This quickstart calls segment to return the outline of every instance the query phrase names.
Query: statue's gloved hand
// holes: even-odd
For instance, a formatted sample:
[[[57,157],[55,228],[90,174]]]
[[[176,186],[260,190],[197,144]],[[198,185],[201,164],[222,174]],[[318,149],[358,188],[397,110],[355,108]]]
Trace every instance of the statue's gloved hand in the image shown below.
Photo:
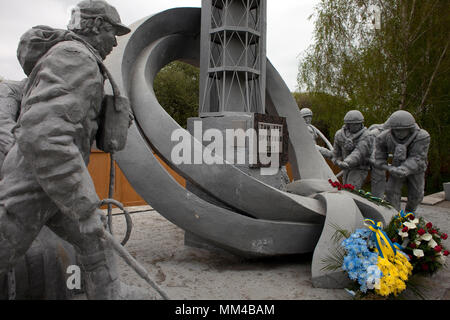
[[[391,174],[395,177],[400,178],[404,178],[408,176],[408,172],[405,168],[401,167],[393,167],[388,171],[390,171],[390,175]]]
[[[103,213],[100,209],[96,209],[96,211],[86,219],[80,220],[80,231],[81,233],[90,235],[91,234],[95,234],[99,236],[103,235],[106,225],[106,219]]]
[[[344,170],[348,170],[350,167],[350,165],[345,161],[337,161],[337,164],[340,168]]]

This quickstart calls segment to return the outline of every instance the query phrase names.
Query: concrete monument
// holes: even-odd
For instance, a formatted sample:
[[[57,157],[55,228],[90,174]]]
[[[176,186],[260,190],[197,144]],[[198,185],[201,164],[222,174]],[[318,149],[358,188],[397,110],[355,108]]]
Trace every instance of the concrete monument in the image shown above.
[[[420,129],[412,115],[408,111],[401,110],[392,114],[386,123],[387,129],[376,138],[375,162],[375,166],[388,171],[390,173],[386,188],[386,200],[392,204],[397,210],[401,210],[401,192],[402,186],[406,183],[408,190],[408,199],[405,210],[408,212],[414,212],[422,201],[424,196],[425,178],[425,173],[428,163],[427,157],[431,138],[427,131]],[[388,166],[388,158],[389,154],[393,154],[392,165]]]
[[[113,82],[102,62],[117,44],[116,37],[127,34],[130,30],[122,24],[115,8],[101,0],[81,1],[72,13],[72,18],[67,30],[58,30],[43,26],[34,27],[21,38],[18,50],[18,58],[28,78],[23,94],[19,120],[14,130],[15,143],[7,155],[2,168],[3,178],[0,182],[0,275],[6,273],[23,256],[43,227],[47,226],[59,236],[74,245],[84,274],[85,290],[89,299],[115,299],[128,298],[133,291],[119,281],[114,255],[110,244],[98,235],[104,231],[104,224],[99,206],[100,202],[86,167],[89,160],[90,150],[103,119],[101,114],[105,79]]]
[[[364,217],[387,223],[396,212],[390,208],[380,206],[349,192],[332,190],[327,179],[337,179],[317,147],[289,89],[266,56],[266,0],[202,0],[202,8],[176,8],[142,19],[128,28],[121,24],[117,11],[103,0],[81,1],[75,11],[68,31],[41,26],[34,28],[23,37],[19,49],[19,59],[29,79],[24,91],[21,114],[15,132],[16,143],[6,157],[2,170],[4,178],[0,183],[0,273],[7,272],[24,253],[44,225],[74,245],[86,276],[86,290],[89,298],[98,299],[126,298],[131,291],[119,281],[111,246],[98,235],[105,230],[97,208],[100,202],[86,168],[92,143],[96,139],[106,150],[125,145],[116,155],[117,162],[137,192],[163,216],[186,231],[187,243],[223,249],[245,257],[275,256],[314,252],[311,272],[314,286],[342,287],[345,281],[343,272],[324,272],[322,262],[331,249],[334,224],[349,230],[361,226]],[[199,117],[190,120],[189,132],[180,127],[160,106],[153,89],[153,79],[165,65],[176,60],[182,60],[201,67]],[[229,130],[245,131],[256,129],[258,140],[273,141],[278,148],[257,148],[257,154],[274,154],[280,157],[273,174],[264,174],[262,161],[233,164],[220,154],[220,147],[205,146],[204,129],[220,133]],[[348,130],[344,132],[348,154],[335,157],[345,170],[367,171],[360,160],[367,156],[362,121],[352,126],[354,111],[347,120]],[[118,96],[119,91],[129,98],[136,121],[128,131],[127,141],[104,123],[101,101],[113,101],[116,108],[127,98]],[[187,191],[174,180],[155,157],[155,153],[189,182]],[[178,163],[172,157],[181,140],[188,147],[190,161]],[[247,135],[241,141],[238,133],[233,155],[252,150]],[[289,185],[283,167],[289,159],[295,181]],[[204,154],[214,154],[215,163],[204,163]],[[106,78],[112,86],[103,86]],[[103,98],[112,93],[114,97]]]
[[[342,227],[350,229],[361,224],[364,217],[387,223],[395,212],[351,193],[333,190],[327,179],[337,179],[317,149],[290,91],[274,67],[265,56],[265,1],[204,0],[201,8],[181,8],[171,9],[140,20],[131,26],[132,32],[119,40],[118,46],[105,61],[123,93],[130,97],[136,121],[130,128],[126,148],[115,155],[119,166],[138,193],[162,215],[186,231],[189,243],[223,249],[245,257],[274,256],[315,252],[312,271],[314,284],[318,286],[340,286],[339,281],[329,281],[330,274],[321,270],[321,260],[328,252],[330,239],[333,232],[329,224],[339,221]],[[202,161],[204,153],[211,154],[210,145],[203,146],[204,136],[195,132],[195,120],[204,128],[222,130],[255,128],[256,115],[271,117],[263,126],[282,128],[278,122],[282,117],[286,123],[289,161],[292,167],[295,182],[286,186],[288,193],[279,188],[281,174],[263,177],[258,168],[250,168],[248,164],[236,165],[216,155],[219,163],[206,163]],[[164,66],[175,60],[182,60],[201,67],[200,100],[199,117],[191,120],[190,132],[183,129],[164,111],[153,91],[153,80]],[[187,190],[178,184],[157,160],[155,153],[192,185]],[[190,145],[192,152],[188,157],[192,162],[175,162],[172,157],[181,141]],[[328,208],[349,208],[350,214],[346,215]],[[237,148],[247,149],[246,139]]]
[[[334,141],[333,162],[344,170],[343,180],[344,184],[351,184],[360,190],[368,174],[369,168],[369,160],[371,152],[371,141],[366,127],[364,127],[364,116],[357,110],[352,110],[347,113],[344,119],[344,126],[336,132]]]

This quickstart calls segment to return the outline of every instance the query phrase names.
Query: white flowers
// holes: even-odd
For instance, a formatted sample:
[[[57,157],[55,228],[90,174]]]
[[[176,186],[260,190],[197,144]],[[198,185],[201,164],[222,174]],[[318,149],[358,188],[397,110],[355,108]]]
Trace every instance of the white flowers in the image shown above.
[[[419,239],[426,241],[428,241],[432,240],[432,235],[428,233],[425,234],[419,237]]]
[[[374,265],[372,265],[367,268],[367,272],[368,276],[366,283],[368,289],[372,290],[373,289],[380,289],[380,279],[382,275],[382,273],[378,266]]]
[[[414,249],[413,252],[414,256],[418,257],[419,258],[420,258],[424,257],[424,253],[423,250],[418,249]]]
[[[419,224],[419,218],[418,220],[417,218],[413,220],[408,222],[404,222],[403,225],[409,229],[416,229],[417,227],[418,222]]]
[[[446,258],[442,252],[440,252],[437,258],[437,261],[443,265],[445,264],[446,260]]]
[[[407,238],[409,236],[408,232],[403,232],[401,228],[398,233],[402,238],[403,240],[403,238]]]
[[[425,233],[425,234],[419,237],[418,236],[418,241],[417,240],[415,244],[420,245],[420,240],[427,241],[429,247],[434,248],[438,245],[435,240],[434,240],[432,235],[429,233]],[[419,242],[418,244],[417,242]]]
[[[431,239],[428,244],[431,248],[435,248],[438,244],[432,239]]]
[[[406,228],[400,229],[398,229],[398,233],[402,238],[403,242],[401,247],[406,248],[409,243],[409,233],[408,233],[410,229],[415,229],[417,228],[416,221],[418,222],[418,218],[410,222],[406,222],[402,225]],[[417,237],[415,241],[412,242],[417,246],[415,247],[417,247],[421,245],[422,241],[424,241],[428,242],[428,246],[432,248],[435,248],[438,244],[433,238],[432,234],[431,234],[427,232],[427,233]],[[418,257],[423,257],[423,251],[421,250],[415,250],[414,254]]]

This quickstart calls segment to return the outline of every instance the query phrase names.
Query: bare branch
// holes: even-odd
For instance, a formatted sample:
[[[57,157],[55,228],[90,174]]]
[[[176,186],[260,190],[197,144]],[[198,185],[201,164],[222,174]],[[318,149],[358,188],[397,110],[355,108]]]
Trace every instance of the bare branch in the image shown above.
[[[412,42],[411,38],[412,39],[416,39],[418,38],[417,33],[419,33],[422,29],[423,24],[426,22],[433,12],[439,0],[436,0],[433,4],[431,8],[425,16],[421,21],[419,25],[417,26],[416,31],[416,32],[411,33],[411,37],[410,41]]]
[[[439,69],[441,63],[447,51],[448,47],[450,43],[450,38],[449,38],[439,59],[435,69],[430,79],[428,86],[424,95],[422,99],[421,104],[419,107],[419,112],[422,112],[427,98],[437,73]]]

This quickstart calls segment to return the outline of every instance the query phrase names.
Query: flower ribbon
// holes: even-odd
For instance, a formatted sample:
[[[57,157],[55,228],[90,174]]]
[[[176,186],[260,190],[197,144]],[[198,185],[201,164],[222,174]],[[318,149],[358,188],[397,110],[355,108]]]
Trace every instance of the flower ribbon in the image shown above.
[[[407,213],[403,210],[401,210],[398,215],[398,217],[402,219],[406,219],[412,216],[413,217],[415,217],[413,213],[411,212]]]
[[[414,219],[415,215],[411,212],[408,213],[403,210],[401,210],[397,216],[395,218],[395,224],[399,229],[402,225],[404,220],[408,220],[408,218],[413,217]]]
[[[382,230],[383,226],[381,222],[376,223],[376,222],[370,219],[364,219],[364,223],[371,231],[375,233],[376,242],[375,241],[379,254],[382,258],[387,258],[387,259],[395,257],[398,251],[402,252],[401,251],[402,247],[396,243],[392,243],[386,233]]]

